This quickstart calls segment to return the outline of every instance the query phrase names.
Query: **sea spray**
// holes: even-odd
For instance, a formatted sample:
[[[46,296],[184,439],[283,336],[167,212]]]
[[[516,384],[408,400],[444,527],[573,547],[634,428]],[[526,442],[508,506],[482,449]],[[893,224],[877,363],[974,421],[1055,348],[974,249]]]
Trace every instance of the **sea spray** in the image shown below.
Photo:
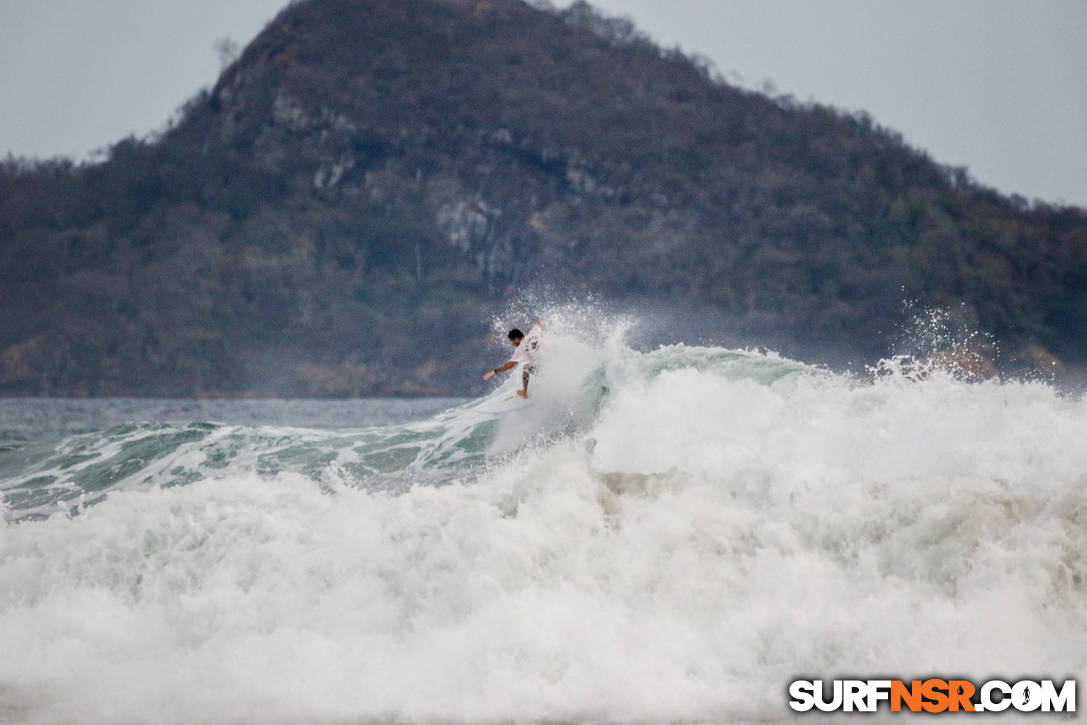
[[[550,362],[530,389],[540,402],[527,417],[479,415],[477,401],[401,426],[331,431],[215,425],[199,441],[175,442],[188,427],[112,430],[65,445],[93,458],[66,466],[51,453],[49,487],[73,483],[65,472],[104,458],[122,466],[126,441],[145,454],[128,474],[94,490],[100,501],[75,515],[9,522],[0,532],[0,649],[20,655],[0,659],[0,705],[29,722],[268,722],[582,720],[787,720],[786,684],[797,676],[1077,674],[1087,665],[1087,404],[1040,382],[968,382],[952,374],[840,376],[773,355],[706,347],[670,346],[640,353],[605,335],[592,342],[550,324]],[[165,434],[171,452],[149,456],[134,442]],[[21,512],[4,481],[10,516]]]

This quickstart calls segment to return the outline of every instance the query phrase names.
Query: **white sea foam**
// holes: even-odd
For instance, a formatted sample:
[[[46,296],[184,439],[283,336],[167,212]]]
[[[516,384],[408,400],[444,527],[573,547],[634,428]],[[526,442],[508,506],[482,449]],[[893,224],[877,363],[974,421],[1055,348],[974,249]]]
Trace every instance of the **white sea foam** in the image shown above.
[[[116,491],[80,516],[9,524],[0,531],[0,652],[0,699],[0,712],[27,722],[286,722],[572,720],[787,720],[786,683],[797,675],[1077,675],[1087,664],[1087,407],[1039,383],[966,383],[938,372],[919,380],[892,373],[866,382],[822,372],[770,355],[678,346],[639,354],[610,339],[587,345],[557,329],[548,342],[563,353],[531,385],[539,403],[530,418],[502,417],[487,461],[397,493],[372,489],[338,464],[323,472],[323,487],[301,473],[258,474],[249,455],[189,486]],[[443,421],[439,436],[472,435],[472,425]],[[471,421],[471,405],[449,415]]]

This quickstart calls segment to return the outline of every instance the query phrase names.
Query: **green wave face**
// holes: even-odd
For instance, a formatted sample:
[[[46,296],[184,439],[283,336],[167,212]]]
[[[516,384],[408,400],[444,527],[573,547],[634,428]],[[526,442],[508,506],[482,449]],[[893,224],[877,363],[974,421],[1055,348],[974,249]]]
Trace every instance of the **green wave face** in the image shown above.
[[[350,431],[331,431],[232,425],[204,422],[176,423],[135,423],[116,426],[100,433],[88,433],[66,438],[54,444],[13,443],[0,450],[0,475],[3,479],[3,494],[10,512],[19,518],[47,516],[58,511],[77,512],[78,508],[99,502],[112,490],[183,485],[241,470],[262,473],[301,472],[319,484],[325,472],[335,465],[366,487],[399,489],[414,482],[431,482],[442,474],[478,465],[493,435],[494,420],[482,420],[463,426],[454,414],[444,414],[422,422]]]
[[[732,379],[747,379],[766,385],[811,369],[792,361],[747,352],[679,345],[642,353],[623,347],[614,352],[575,350],[573,365],[555,365],[533,383],[533,407],[523,410],[493,412],[513,397],[517,382],[512,377],[489,396],[458,405],[426,418],[401,424],[330,430],[207,422],[128,422],[97,431],[68,436],[54,442],[10,439],[0,443],[0,488],[9,519],[40,519],[62,511],[71,515],[102,501],[111,491],[178,486],[239,472],[273,475],[285,472],[301,473],[322,487],[330,474],[369,490],[402,491],[413,485],[437,485],[466,480],[529,447],[588,432],[612,388],[648,381],[665,372],[687,368]]]

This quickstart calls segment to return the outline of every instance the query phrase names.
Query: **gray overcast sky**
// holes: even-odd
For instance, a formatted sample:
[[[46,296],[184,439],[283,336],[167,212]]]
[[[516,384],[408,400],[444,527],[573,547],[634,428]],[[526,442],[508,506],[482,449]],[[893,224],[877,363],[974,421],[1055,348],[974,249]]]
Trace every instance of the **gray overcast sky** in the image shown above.
[[[758,88],[768,79],[781,92],[850,110],[867,110],[880,124],[894,129],[942,163],[968,166],[976,178],[1005,192],[1087,207],[1087,0],[633,0],[597,0],[593,4],[611,14],[627,15],[660,43],[709,56],[726,77],[739,76],[747,87]],[[0,99],[0,153],[84,156],[131,133],[141,135],[162,127],[175,109],[202,87],[213,83],[220,66],[214,43],[224,36],[244,45],[274,16],[285,0],[0,0]]]

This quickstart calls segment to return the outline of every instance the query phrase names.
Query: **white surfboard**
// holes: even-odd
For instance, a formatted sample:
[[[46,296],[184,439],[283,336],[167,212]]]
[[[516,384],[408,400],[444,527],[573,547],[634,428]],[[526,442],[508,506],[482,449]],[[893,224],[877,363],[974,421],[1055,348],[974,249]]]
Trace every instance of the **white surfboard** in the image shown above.
[[[531,399],[526,399],[516,395],[507,397],[489,400],[472,409],[475,412],[485,414],[504,414],[532,407],[534,403]]]

